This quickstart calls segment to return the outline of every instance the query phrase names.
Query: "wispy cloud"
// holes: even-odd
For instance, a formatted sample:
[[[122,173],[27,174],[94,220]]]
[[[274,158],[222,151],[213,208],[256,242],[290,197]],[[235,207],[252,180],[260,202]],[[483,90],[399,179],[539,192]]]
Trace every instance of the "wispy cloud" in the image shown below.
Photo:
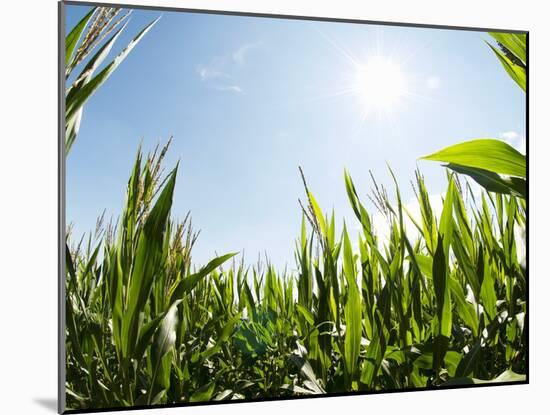
[[[515,131],[508,131],[500,134],[501,138],[508,140],[515,140],[519,138],[519,134]]]
[[[247,56],[249,55],[252,50],[260,48],[262,45],[262,41],[257,41],[259,42],[249,43],[245,44],[238,48],[232,55],[233,60],[236,64],[240,65],[244,65],[246,61]]]
[[[507,131],[499,134],[502,139],[522,153],[526,153],[526,140],[525,136],[515,131]]]
[[[230,81],[231,77],[221,69],[222,64],[219,60],[214,62],[209,65],[197,65],[196,72],[199,76],[202,81],[208,83],[208,85],[216,90],[221,91],[230,92],[240,94],[244,93],[243,89],[239,85],[233,84],[223,85],[219,85],[220,79],[226,79]],[[215,81],[219,84],[213,86],[211,85]]]
[[[241,86],[234,82],[234,78],[231,74],[233,69],[237,66],[241,66],[245,64],[252,50],[262,47],[262,41],[244,44],[232,53],[224,56],[217,57],[208,64],[200,64],[196,66],[196,72],[201,80],[208,83],[212,87],[217,90],[227,92],[239,94],[243,94],[244,90]],[[225,79],[228,83],[220,85],[221,79]],[[217,85],[211,85],[215,81]]]
[[[244,93],[243,89],[240,86],[236,85],[229,85],[225,86],[218,86],[214,88],[220,91],[226,91],[235,93],[242,94]]]
[[[227,77],[227,74],[226,74],[219,69],[215,63],[213,63],[209,65],[202,65],[204,64],[197,65],[196,70],[197,74],[199,75],[202,80],[206,80],[214,78],[225,77]]]

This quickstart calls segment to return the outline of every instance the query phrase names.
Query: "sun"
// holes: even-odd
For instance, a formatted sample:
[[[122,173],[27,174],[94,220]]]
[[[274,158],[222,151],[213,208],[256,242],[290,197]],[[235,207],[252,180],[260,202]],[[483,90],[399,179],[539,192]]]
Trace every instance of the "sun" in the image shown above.
[[[353,90],[360,100],[366,117],[374,112],[380,115],[387,115],[393,112],[401,102],[406,92],[406,85],[405,78],[399,64],[387,57],[381,56],[373,56],[363,63],[359,63],[355,65],[355,80]]]

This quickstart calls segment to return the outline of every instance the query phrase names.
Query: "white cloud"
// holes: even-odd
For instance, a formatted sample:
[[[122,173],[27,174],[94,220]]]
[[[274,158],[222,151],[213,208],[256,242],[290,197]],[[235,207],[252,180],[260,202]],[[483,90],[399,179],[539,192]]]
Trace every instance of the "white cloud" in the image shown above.
[[[246,58],[249,53],[253,50],[259,48],[262,44],[262,42],[255,42],[253,43],[248,43],[243,45],[236,50],[232,55],[233,61],[239,65],[241,65],[245,64]]]
[[[232,92],[241,94],[245,92],[243,90],[240,86],[236,85],[229,85],[227,86],[220,86],[216,87],[217,90],[224,91]]]
[[[524,154],[526,153],[526,140],[525,136],[515,131],[507,131],[499,134],[500,138],[505,141],[517,150]]]
[[[218,69],[217,69],[216,65],[213,64],[209,65],[204,65],[200,64],[202,65],[197,65],[196,70],[197,74],[199,75],[202,80],[212,79],[213,78],[226,77],[227,75]]]
[[[440,87],[441,81],[439,77],[435,76],[431,76],[427,79],[426,83],[428,88],[434,90],[438,89]]]
[[[503,138],[509,140],[516,140],[518,137],[519,139],[519,134],[517,132],[513,131],[508,131],[500,134],[501,138]]]
[[[198,64],[195,69],[200,79],[216,90],[229,92],[239,94],[244,94],[244,91],[242,87],[236,84],[232,84],[220,85],[221,78],[229,82],[235,78],[229,74],[231,74],[231,69],[234,69],[236,65],[244,65],[248,56],[252,50],[261,46],[263,42],[257,42],[244,44],[233,53],[229,55],[215,57],[209,64]],[[214,81],[219,84],[217,85],[212,85]]]
[[[196,67],[196,71],[202,81],[209,82],[214,79],[225,78],[230,78],[226,73],[222,72],[219,68],[221,64],[219,60],[214,62],[209,65],[199,65]],[[244,93],[243,89],[237,85],[219,85],[217,86],[213,86],[213,88],[220,91],[224,91],[236,93]]]

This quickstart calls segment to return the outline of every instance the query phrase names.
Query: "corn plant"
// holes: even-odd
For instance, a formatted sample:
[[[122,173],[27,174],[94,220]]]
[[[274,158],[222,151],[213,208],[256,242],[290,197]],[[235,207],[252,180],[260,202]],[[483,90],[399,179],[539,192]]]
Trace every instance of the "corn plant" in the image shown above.
[[[517,229],[526,226],[526,200],[514,195],[483,191],[480,197],[454,173],[449,174],[442,212],[438,215],[431,204],[422,175],[417,173],[414,187],[422,217],[413,217],[402,203],[397,179],[389,172],[395,183],[394,197],[375,182],[371,198],[385,216],[390,230],[388,240],[381,239],[349,173],[345,171],[343,183],[360,230],[354,235],[345,223],[338,231],[334,212],[325,215],[302,174],[306,195],[302,208],[302,224],[295,252],[297,272],[280,272],[266,259],[250,266],[231,253],[216,257],[201,268],[193,264],[192,249],[198,234],[193,231],[189,215],[182,223],[172,222],[170,214],[178,166],[161,178],[166,147],[145,157],[140,149],[128,182],[126,204],[117,224],[100,225],[94,235],[76,243],[67,238],[67,406],[72,409],[197,402],[208,400],[251,399],[345,392],[445,387],[460,384],[517,381],[525,380],[527,344],[525,329],[527,273],[518,248]]]
[[[110,53],[116,41],[127,25],[130,12],[122,13],[121,8],[105,7],[94,7],[74,26],[65,39],[65,77],[67,81],[77,66],[84,66],[80,73],[74,78],[66,90],[65,113],[65,151],[67,156],[75,141],[79,131],[84,106],[88,100],[104,83],[157,21],[158,18],[147,25],[138,34],[120,53],[97,74],[95,74]],[[99,49],[92,57],[87,59],[95,49]]]
[[[467,175],[487,190],[493,192],[518,196],[525,199],[527,194],[527,165],[526,156],[501,140],[483,138],[453,145],[423,158],[427,160],[446,162],[446,167],[458,173]],[[525,92],[527,87],[527,38],[526,34],[502,33],[491,32],[490,36],[497,42],[498,48],[486,42],[496,56],[511,79]]]
[[[498,49],[487,42],[488,45],[494,53],[507,73],[522,90],[526,92],[527,86],[527,38],[525,34],[504,33],[490,32],[489,34],[497,43]]]

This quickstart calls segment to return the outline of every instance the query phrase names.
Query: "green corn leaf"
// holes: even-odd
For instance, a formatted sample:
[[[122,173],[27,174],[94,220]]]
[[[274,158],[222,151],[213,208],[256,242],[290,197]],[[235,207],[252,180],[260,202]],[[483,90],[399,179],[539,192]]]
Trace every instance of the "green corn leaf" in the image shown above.
[[[443,209],[441,214],[438,232],[442,239],[443,247],[445,256],[448,258],[450,245],[452,241],[454,228],[453,211],[453,204],[454,200],[457,196],[457,192],[454,179],[451,175],[448,180],[449,182],[443,205]]]
[[[127,46],[120,54],[116,56],[114,60],[92,79],[82,88],[73,95],[71,100],[66,105],[66,117],[68,118],[89,99],[92,94],[103,84],[116,69],[126,58],[132,50],[141,40],[145,35],[156,23],[161,18],[159,17],[150,23],[143,29],[138,34]]]
[[[87,63],[76,79],[67,91],[66,98],[66,106],[72,105],[75,95],[85,84],[89,82],[95,72],[107,57],[119,36],[121,35],[127,25],[127,21],[121,28],[116,31],[99,49]]]
[[[133,354],[133,358],[139,361],[143,356],[147,347],[151,344],[152,339],[155,333],[166,314],[167,313],[163,313],[152,320],[145,324],[140,327],[139,331],[139,335],[136,347]]]
[[[512,79],[526,93],[526,87],[527,77],[525,68],[514,64],[512,61],[499,50],[487,42],[487,44],[495,54],[499,60],[505,70]]]
[[[302,315],[309,324],[313,326],[315,323],[314,317],[313,314],[302,305],[300,304],[296,304],[296,308],[298,312]]]
[[[225,325],[222,330],[214,346],[208,349],[204,352],[202,354],[203,359],[206,359],[218,352],[227,341],[234,331],[235,325],[240,321],[241,317],[241,312],[229,319],[229,321]]]
[[[344,240],[344,273],[347,281],[348,293],[348,298],[344,309],[344,313],[346,321],[346,332],[344,344],[344,354],[346,370],[350,381],[355,377],[357,366],[357,362],[360,350],[361,343],[362,327],[361,298],[357,285],[356,280],[355,261],[353,256],[352,249],[345,225],[344,226],[343,236]]]
[[[427,248],[431,255],[434,253],[437,241],[437,229],[435,219],[431,205],[429,195],[425,185],[424,179],[418,170],[415,173],[416,177],[417,191],[417,197],[420,208],[422,221],[422,233],[426,242]]]
[[[446,166],[446,167],[458,173],[468,175],[484,188],[491,192],[516,196],[526,198],[526,180],[516,177],[511,177],[501,176],[496,173],[486,170],[477,168],[462,166],[451,163]]]
[[[229,253],[211,260],[207,265],[203,267],[196,273],[184,278],[170,289],[171,295],[170,294],[171,301],[175,301],[175,299],[183,298],[184,295],[188,293],[196,286],[198,282],[202,280],[217,268],[231,258],[238,254],[236,253]]]
[[[309,381],[308,385],[310,385],[315,393],[320,394],[326,393],[319,381],[316,377],[313,369],[311,365],[308,360],[302,357],[292,353],[289,357],[289,361],[295,365],[300,371],[303,376]]]
[[[357,193],[351,177],[345,169],[344,173],[344,177],[347,195],[353,210],[358,220],[362,221],[361,213],[359,209],[359,205],[360,203],[358,199]]]
[[[162,319],[156,337],[152,353],[153,371],[152,373],[148,404],[152,404],[153,399],[163,389],[168,389],[169,385],[169,376],[170,360],[165,358],[169,352],[173,350],[176,342],[176,328],[178,323],[177,308],[181,301],[180,299],[172,304]]]
[[[460,362],[457,368],[456,377],[466,377],[474,371],[475,367],[478,363],[479,358],[481,355],[482,350],[481,341],[477,341],[464,356]]]
[[[455,255],[457,263],[462,272],[466,277],[467,282],[469,283],[476,297],[479,298],[480,286],[480,282],[472,259],[469,255],[464,246],[464,242],[461,236],[458,232],[455,232],[452,242],[453,252]]]
[[[152,27],[158,21],[159,17],[146,26],[112,62],[90,80],[83,85],[78,90],[70,91],[71,95],[66,101],[66,111],[65,115],[66,123],[66,136],[72,140],[66,143],[66,154],[68,154],[76,136],[74,132],[76,121],[82,108],[89,98],[97,91],[116,69],[125,59],[132,50]]]
[[[386,348],[386,343],[384,334],[384,330],[380,321],[379,315],[375,311],[375,322],[373,332],[373,336],[367,349],[366,357],[363,364],[360,381],[368,387],[372,387],[374,381],[384,357]]]
[[[483,278],[480,291],[480,299],[485,311],[490,319],[494,319],[497,314],[497,298],[495,290],[495,278],[493,273],[492,264],[487,256],[479,261],[483,264],[482,273]]]
[[[176,312],[178,306],[181,302],[181,299],[172,304],[168,311],[163,315],[155,343],[155,356],[159,359],[165,356],[173,347],[175,343],[176,337],[175,329],[177,325],[178,319]]]
[[[432,277],[433,266],[433,262],[432,257],[420,254],[416,254],[416,261],[419,267],[422,274],[427,277],[431,279]]]
[[[313,210],[313,212],[318,223],[322,234],[325,237],[327,237],[327,229],[325,219],[321,210],[316,200],[313,195],[309,190],[308,192],[308,197]]]
[[[93,7],[74,27],[71,31],[66,37],[65,42],[65,64],[68,69],[71,66],[70,63],[75,50],[84,30],[88,24],[92,16],[97,9],[97,7]],[[66,75],[67,77],[70,73],[70,70]]]
[[[443,363],[448,343],[451,336],[452,320],[451,295],[449,279],[449,249],[453,234],[453,230],[454,224],[452,215],[453,203],[456,191],[453,178],[449,176],[449,183],[440,220],[437,245],[433,260],[432,271],[434,289],[435,293],[437,317],[436,324],[437,329],[434,335],[434,357],[433,362],[434,366],[434,370],[437,376]]]
[[[216,383],[213,381],[205,385],[196,390],[191,396],[189,401],[192,402],[202,402],[211,400],[213,394],[215,390]]]
[[[176,180],[177,166],[170,174],[166,183],[154,206],[149,214],[139,237],[136,252],[136,257],[129,283],[121,332],[123,345],[123,356],[128,357],[132,355],[137,339],[139,327],[139,314],[144,310],[162,254],[163,241],[169,214],[172,204],[173,193]]]
[[[71,253],[67,244],[66,243],[65,250],[65,258],[66,262],[67,272],[70,278],[69,280],[73,287],[77,287],[77,280],[76,273]]]
[[[490,172],[525,178],[526,176],[526,160],[525,156],[503,141],[494,139],[476,139],[447,147],[442,150],[422,158],[421,159],[451,163],[456,166],[477,168],[486,170]]]
[[[428,344],[427,347],[423,347],[423,351],[421,355],[416,358],[413,363],[414,366],[421,369],[428,370],[433,367],[433,360],[434,356],[431,349]],[[461,353],[454,351],[448,351],[445,356],[444,363],[449,375],[454,376],[458,364],[462,357]]]
[[[489,32],[489,35],[494,39],[501,44],[518,58],[525,65],[527,61],[526,58],[527,51],[526,38],[525,34],[510,33],[494,32]]]
[[[234,391],[230,389],[226,389],[221,392],[217,393],[213,398],[214,401],[221,401],[230,399],[233,394]]]
[[[459,283],[452,277],[449,282],[451,290],[452,298],[455,304],[459,315],[466,325],[473,333],[474,337],[478,336],[479,319],[474,306],[466,301],[466,297]]]

